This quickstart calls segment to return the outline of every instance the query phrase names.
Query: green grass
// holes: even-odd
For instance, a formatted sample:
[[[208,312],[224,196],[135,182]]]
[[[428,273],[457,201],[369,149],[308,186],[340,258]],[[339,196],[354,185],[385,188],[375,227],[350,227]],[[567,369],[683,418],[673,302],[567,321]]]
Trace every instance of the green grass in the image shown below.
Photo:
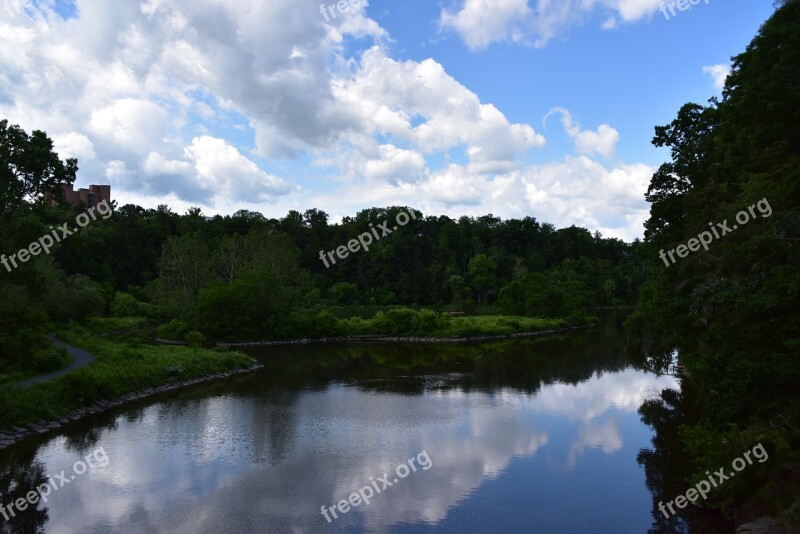
[[[95,317],[88,320],[80,326],[87,335],[98,335],[138,328],[143,327],[147,324],[147,319],[143,317],[109,317],[105,318]],[[77,328],[73,325],[70,330]]]
[[[572,326],[566,319],[556,319],[500,315],[498,316],[458,316],[450,318],[449,326],[437,333],[439,335],[458,337],[484,336],[495,335],[505,335],[517,333],[526,333]]]
[[[87,326],[73,326],[58,333],[59,339],[94,354],[98,359],[89,365],[49,381],[23,389],[7,384],[0,386],[0,430],[35,422],[53,419],[101,400],[109,401],[137,391],[192,379],[211,374],[250,367],[255,363],[254,359],[241,353],[183,347],[150,345],[142,337],[130,336],[122,342],[109,337],[91,338],[92,332],[118,330],[122,321],[113,320],[98,320]]]
[[[384,335],[441,338],[462,338],[525,333],[591,324],[595,319],[579,314],[566,318],[543,318],[501,315],[452,316],[427,310],[416,311],[407,308],[390,310],[386,313],[380,312],[370,319],[352,318],[344,322],[343,332],[350,335]]]

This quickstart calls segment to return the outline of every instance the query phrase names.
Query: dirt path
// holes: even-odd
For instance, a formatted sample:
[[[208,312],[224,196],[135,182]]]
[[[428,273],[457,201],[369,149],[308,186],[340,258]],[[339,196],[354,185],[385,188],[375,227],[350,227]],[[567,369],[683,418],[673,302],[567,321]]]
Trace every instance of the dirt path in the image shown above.
[[[74,361],[67,366],[59,370],[49,373],[33,377],[17,383],[19,387],[28,387],[33,384],[46,381],[62,375],[95,361],[95,356],[81,349],[74,347],[62,342],[56,338],[54,334],[47,335],[56,347],[66,349],[69,355],[73,357]]]

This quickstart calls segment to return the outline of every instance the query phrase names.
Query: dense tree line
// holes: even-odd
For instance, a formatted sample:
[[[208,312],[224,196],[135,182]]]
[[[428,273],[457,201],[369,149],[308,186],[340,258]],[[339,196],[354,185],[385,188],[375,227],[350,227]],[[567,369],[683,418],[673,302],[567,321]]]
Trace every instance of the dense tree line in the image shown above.
[[[765,511],[778,512],[798,502],[797,464],[800,459],[800,316],[800,48],[800,0],[778,2],[776,11],[743,53],[735,57],[721,100],[712,99],[707,106],[686,103],[671,124],[656,129],[655,146],[670,147],[672,158],[653,176],[647,196],[652,208],[640,254],[654,277],[643,287],[638,310],[628,323],[629,331],[641,336],[654,361],[668,362],[675,346],[697,392],[701,413],[697,423],[684,430],[682,436],[698,463],[698,473],[726,465],[742,451],[761,441],[770,452],[770,469],[750,471],[716,491],[712,498],[742,519]],[[708,252],[701,249],[668,266],[659,257],[662,250],[671,250],[724,221],[739,227],[713,241]],[[734,217],[766,198],[773,214],[743,224]]]
[[[163,324],[173,324],[165,333],[198,330],[218,339],[324,335],[331,317],[319,315],[322,310],[333,310],[341,318],[397,305],[466,311],[478,307],[508,314],[546,317],[565,316],[589,307],[633,304],[643,276],[633,245],[576,227],[559,229],[530,217],[505,221],[493,216],[452,218],[423,215],[406,207],[371,208],[333,224],[323,210],[292,211],[280,219],[269,219],[257,212],[241,211],[229,216],[206,217],[197,207],[180,216],[163,205],[153,209],[125,205],[116,207],[110,220],[97,220],[55,246],[54,251],[0,272],[0,356],[6,372],[47,368],[46,359],[55,357],[39,334],[48,322],[78,320],[97,314],[146,315]],[[2,120],[0,124],[0,190],[3,212],[0,222],[0,250],[10,256],[66,221],[71,227],[83,208],[66,205],[59,186],[75,182],[77,160],[60,161],[44,131],[27,132]],[[320,261],[326,252],[341,249],[362,234],[376,231],[386,221],[394,230],[365,249],[332,263]],[[402,213],[413,215],[404,226],[393,224]],[[41,365],[33,365],[32,353],[43,350]],[[44,201],[47,192],[56,194],[58,206]]]

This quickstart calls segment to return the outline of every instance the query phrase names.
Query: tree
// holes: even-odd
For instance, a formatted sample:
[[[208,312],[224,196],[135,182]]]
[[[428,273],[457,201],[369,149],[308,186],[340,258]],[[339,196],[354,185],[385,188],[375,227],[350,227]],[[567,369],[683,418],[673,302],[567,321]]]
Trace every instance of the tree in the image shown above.
[[[469,261],[468,270],[468,283],[477,294],[477,301],[479,304],[484,302],[488,299],[489,290],[494,287],[495,279],[494,273],[496,266],[495,262],[483,254],[477,254]]]
[[[247,256],[246,240],[237,234],[233,235],[227,235],[222,238],[215,256],[215,265],[217,274],[221,277],[226,284],[231,284],[240,273],[246,266]]]
[[[735,57],[720,102],[713,98],[708,107],[686,103],[670,125],[657,128],[654,144],[671,148],[671,158],[652,178],[647,198],[651,203],[651,216],[646,225],[645,243],[639,248],[653,277],[642,290],[637,311],[626,325],[630,332],[644,339],[655,337],[655,353],[677,349],[682,363],[697,386],[700,422],[686,426],[681,435],[698,468],[696,477],[736,454],[756,436],[770,449],[773,474],[800,464],[796,424],[781,425],[799,418],[800,400],[797,385],[800,380],[800,317],[799,236],[800,223],[800,94],[800,0],[783,1],[743,53]],[[778,512],[800,499],[796,484],[772,476],[772,480],[755,481],[726,502],[736,507],[737,520],[746,521],[762,514]],[[708,230],[709,221],[734,223],[735,215],[760,207],[746,225],[739,221],[737,230],[714,240],[709,250],[700,251],[667,267],[659,259],[659,250],[672,248]],[[779,493],[787,497],[767,512],[762,504]]]
[[[45,194],[49,192],[60,194],[60,184],[70,185],[74,183],[78,168],[76,159],[72,158],[62,161],[53,149],[53,142],[43,131],[35,130],[29,135],[17,125],[8,126],[8,120],[4,119],[0,121],[0,208],[8,220],[26,203],[40,205],[44,203]]]
[[[336,304],[347,304],[349,305],[357,303],[359,294],[358,285],[346,282],[338,282],[329,289],[329,296]]]
[[[211,264],[209,258],[208,248],[202,235],[198,233],[178,237],[174,236],[168,238],[164,244],[159,269],[160,276],[158,282],[159,292],[158,297],[163,309],[168,310],[172,313],[184,313],[193,307],[198,291],[211,280]]]

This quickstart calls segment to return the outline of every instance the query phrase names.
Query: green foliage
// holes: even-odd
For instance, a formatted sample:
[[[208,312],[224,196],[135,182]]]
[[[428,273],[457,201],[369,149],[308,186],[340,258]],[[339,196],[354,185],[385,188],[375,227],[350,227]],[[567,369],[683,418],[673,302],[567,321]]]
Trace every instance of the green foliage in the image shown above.
[[[288,318],[296,302],[292,289],[281,282],[276,273],[268,265],[245,273],[228,286],[216,284],[206,288],[200,293],[192,322],[197,328],[201,328],[211,337],[216,340],[258,339],[263,336],[265,338],[282,338],[287,332]]]
[[[174,319],[167,323],[159,326],[158,325],[157,332],[158,337],[162,339],[178,341],[179,340],[183,340],[189,332],[189,327],[184,322]]]
[[[34,374],[42,374],[54,371],[63,368],[73,361],[65,349],[61,349],[53,346],[47,348],[38,350],[34,352],[30,360],[30,365],[26,368]]]
[[[203,237],[199,232],[187,235],[169,237],[164,244],[159,269],[160,276],[157,284],[156,301],[163,313],[169,316],[185,317],[189,310],[193,307],[198,293],[211,279],[211,262],[207,245]]]
[[[150,308],[147,304],[140,302],[133,296],[123,292],[117,292],[110,306],[111,315],[120,318],[125,317],[148,316],[150,312]]]
[[[82,322],[79,325],[72,323],[71,328],[76,331],[80,330],[85,331],[85,336],[95,336],[104,335],[112,333],[140,329],[146,324],[146,318],[142,317],[94,317]]]
[[[530,273],[524,279],[514,281],[500,291],[498,302],[504,313],[522,315],[551,317],[564,315],[572,312],[576,308],[568,306],[565,289],[553,282],[550,277],[537,273]]]
[[[386,313],[378,312],[371,320],[365,321],[355,318],[347,322],[351,334],[377,334],[398,336],[453,338],[481,336],[503,335],[559,328],[571,325],[584,325],[589,323],[589,319],[584,316],[574,317],[572,322],[561,319],[548,319],[527,317],[505,316],[464,316],[454,317],[429,310],[394,309]]]
[[[334,303],[340,305],[348,305],[357,304],[359,299],[359,294],[358,285],[346,282],[336,282],[328,291],[329,296]]]
[[[496,262],[492,260],[484,254],[478,254],[469,260],[467,276],[469,285],[477,293],[477,302],[481,303],[487,300],[489,290],[496,285],[495,271],[497,267]]]
[[[25,327],[12,334],[0,333],[0,352],[3,374],[10,375],[17,379],[53,371],[67,365],[71,359],[66,352],[53,346],[50,341],[34,328]]]
[[[744,453],[750,451],[751,464],[747,463],[745,468],[719,486],[710,496],[709,503],[732,515],[750,500],[750,507],[756,507],[767,513],[776,515],[794,505],[800,497],[800,488],[791,485],[784,487],[784,477],[791,477],[800,459],[796,432],[777,417],[772,427],[757,429],[744,429],[734,426],[724,432],[703,423],[683,429],[682,434],[688,450],[696,461],[696,470],[690,482],[695,483],[707,477],[704,472],[715,472],[723,466],[728,474],[733,461],[738,458],[745,460]],[[751,451],[757,447],[760,458]]]
[[[95,355],[98,359],[89,365],[47,382],[20,389],[8,384],[0,386],[0,430],[33,422],[51,419],[100,400],[112,400],[132,392],[207,375],[249,367],[255,362],[252,358],[237,352],[221,352],[196,348],[152,345],[141,341],[131,340],[121,343],[102,338],[86,338],[80,329],[73,328],[62,334],[65,341],[81,347]]]
[[[721,100],[712,99],[707,107],[685,104],[670,125],[656,128],[655,146],[670,147],[672,158],[653,176],[647,198],[651,205],[651,216],[646,225],[646,240],[640,251],[653,277],[642,290],[638,309],[626,325],[631,334],[641,338],[645,347],[662,358],[674,347],[698,387],[702,420],[683,435],[701,469],[722,467],[761,439],[770,450],[770,473],[797,468],[797,424],[781,427],[779,421],[796,421],[800,412],[800,317],[800,278],[796,267],[800,264],[800,156],[800,76],[800,0],[783,2],[743,53],[735,57]],[[717,504],[730,511],[772,510],[764,496],[767,487],[775,495],[783,493],[796,498],[796,492],[786,490],[797,482],[762,479],[748,472],[721,487]],[[708,221],[732,223],[737,213],[760,203],[770,208],[771,216],[762,213],[728,235],[714,241],[708,251],[701,250],[667,268],[659,259],[659,250],[669,250],[708,229]]]
[[[0,212],[9,217],[24,207],[25,203],[43,204],[46,192],[59,192],[59,184],[73,184],[78,167],[76,159],[61,160],[53,149],[53,142],[43,131],[35,130],[29,135],[17,125],[9,125],[7,120],[3,119],[0,123]]]
[[[427,217],[404,206],[366,209],[333,225],[320,210],[292,211],[279,220],[243,210],[231,216],[207,218],[196,207],[179,216],[164,204],[152,210],[129,204],[116,207],[110,219],[100,219],[42,255],[20,266],[0,280],[0,363],[5,381],[60,363],[42,336],[54,325],[79,320],[87,336],[140,326],[146,317],[159,320],[158,336],[181,341],[190,330],[204,333],[211,341],[309,338],[380,333],[419,336],[506,332],[519,328],[513,320],[502,324],[450,318],[425,309],[450,305],[454,311],[491,312],[500,289],[536,273],[547,276],[554,288],[547,307],[523,302],[514,312],[542,315],[583,306],[632,301],[641,280],[633,246],[576,228],[558,229],[529,217],[504,221],[492,215],[474,218]],[[43,202],[48,191],[59,198],[61,186],[74,182],[77,161],[59,161],[43,131],[30,135],[2,120],[0,132],[0,252],[16,251],[50,232],[50,226],[74,222],[79,209]],[[408,223],[360,254],[353,254],[326,269],[318,257],[319,250],[332,250],[385,221],[392,227],[400,212],[413,214]],[[127,337],[142,337],[152,332],[141,327]],[[108,312],[116,323],[99,320]]]
[[[192,347],[200,347],[206,341],[206,337],[200,332],[196,331],[191,331],[186,334],[184,340]]]
[[[56,321],[65,322],[73,320],[83,320],[90,317],[104,315],[106,304],[102,295],[102,291],[98,284],[84,275],[76,275],[68,276],[62,271],[56,267],[51,258],[44,257],[37,260],[35,264],[36,273],[40,276],[41,282],[44,286],[42,292],[42,305],[49,317]]]

